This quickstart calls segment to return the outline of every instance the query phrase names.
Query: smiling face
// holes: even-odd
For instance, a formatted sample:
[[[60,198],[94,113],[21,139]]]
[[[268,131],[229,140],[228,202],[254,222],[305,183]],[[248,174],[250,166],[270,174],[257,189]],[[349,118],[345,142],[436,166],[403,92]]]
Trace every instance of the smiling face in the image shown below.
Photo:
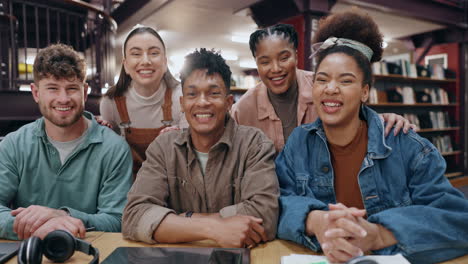
[[[87,98],[87,85],[76,78],[69,79],[65,78],[57,79],[50,76],[37,81],[39,82],[31,84],[32,93],[34,100],[38,103],[41,114],[45,117],[46,126],[52,127],[54,126],[64,128],[74,126],[82,116],[84,109],[84,105]]]
[[[211,75],[207,75],[207,69],[197,69],[192,72],[185,80],[183,88],[183,95],[180,99],[180,103],[190,126],[192,135],[192,140],[196,140],[201,137],[210,138],[214,141],[218,141],[224,131],[225,118],[231,107],[233,102],[233,96],[228,94],[223,79],[219,73],[215,73]]]
[[[150,33],[140,33],[135,35],[134,35],[127,41],[125,49],[125,56],[123,63],[126,72],[132,79],[135,85],[145,88],[149,88],[154,89],[155,87],[159,87],[160,82],[167,69],[167,60],[164,47],[160,40],[155,36]]]
[[[269,90],[275,94],[281,94],[286,92],[296,81],[297,54],[292,43],[280,36],[276,35],[270,35],[261,40],[256,47],[255,58],[260,78]]]
[[[319,116],[322,121],[324,126],[338,128],[343,128],[348,126],[354,122],[359,122],[359,112],[361,103],[367,101],[369,90],[369,85],[363,85],[363,75],[362,71],[358,66],[354,58],[343,53],[332,53],[324,58],[317,69],[313,86],[313,100]]]

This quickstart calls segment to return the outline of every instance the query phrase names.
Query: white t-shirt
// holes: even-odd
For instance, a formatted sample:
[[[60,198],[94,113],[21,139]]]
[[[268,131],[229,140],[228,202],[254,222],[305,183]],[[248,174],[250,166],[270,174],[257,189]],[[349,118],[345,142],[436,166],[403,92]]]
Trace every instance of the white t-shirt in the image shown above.
[[[69,156],[76,148],[78,146],[84,141],[91,125],[92,125],[92,121],[86,118],[85,119],[87,123],[87,128],[81,136],[71,141],[64,142],[56,141],[51,138],[47,135],[47,137],[50,143],[56,148],[59,153],[60,158],[62,165],[63,165],[66,160]]]

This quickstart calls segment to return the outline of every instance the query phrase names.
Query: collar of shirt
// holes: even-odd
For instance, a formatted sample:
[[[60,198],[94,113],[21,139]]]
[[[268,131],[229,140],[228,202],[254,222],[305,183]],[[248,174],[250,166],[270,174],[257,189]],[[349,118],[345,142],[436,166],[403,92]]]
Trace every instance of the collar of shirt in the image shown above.
[[[380,159],[385,158],[389,156],[392,150],[392,148],[387,145],[384,133],[384,127],[383,123],[377,113],[373,110],[366,106],[362,106],[362,113],[364,118],[367,122],[368,128],[368,152],[371,158]],[[319,118],[316,122],[302,125],[301,128],[302,128],[310,133],[315,133],[326,142],[326,137],[322,122]]]
[[[87,111],[83,111],[83,116],[87,119],[91,121],[91,123],[87,130],[87,136],[83,143],[83,148],[89,145],[90,144],[103,142],[103,138],[102,133],[98,133],[99,126],[100,126],[95,119],[95,116],[91,113]],[[39,137],[43,140],[48,141],[47,136],[45,129],[45,126],[44,117],[41,118],[37,120],[36,121],[36,126],[34,132],[35,135]]]
[[[211,147],[210,151],[213,149],[217,148],[222,145],[226,145],[228,149],[232,148],[232,144],[233,144],[232,140],[234,136],[237,125],[233,119],[231,118],[229,114],[227,114],[226,117],[225,125],[225,129],[223,134],[219,140],[215,145]],[[190,131],[190,127],[182,130],[178,137],[174,140],[175,144],[179,145],[180,146],[186,145],[189,150],[193,153],[195,151],[191,142]]]

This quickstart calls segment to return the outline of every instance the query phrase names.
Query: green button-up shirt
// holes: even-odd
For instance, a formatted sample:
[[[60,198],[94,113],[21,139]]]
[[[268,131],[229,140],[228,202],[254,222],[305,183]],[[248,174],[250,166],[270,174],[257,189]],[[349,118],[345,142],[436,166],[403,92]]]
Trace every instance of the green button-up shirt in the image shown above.
[[[121,220],[122,212],[126,202],[126,195],[132,184],[132,161],[130,149],[125,141],[108,128],[98,125],[91,113],[85,112],[84,117],[92,121],[83,143],[76,148],[62,164],[57,149],[48,141],[44,125],[44,119],[41,118],[30,124],[25,125],[17,131],[9,134],[0,143],[0,238],[17,239],[17,235],[13,231],[14,218],[11,214],[11,208],[26,207],[33,205],[40,205],[52,208],[67,208],[73,217],[81,219],[86,227],[94,227],[99,231],[119,232],[121,228]]]

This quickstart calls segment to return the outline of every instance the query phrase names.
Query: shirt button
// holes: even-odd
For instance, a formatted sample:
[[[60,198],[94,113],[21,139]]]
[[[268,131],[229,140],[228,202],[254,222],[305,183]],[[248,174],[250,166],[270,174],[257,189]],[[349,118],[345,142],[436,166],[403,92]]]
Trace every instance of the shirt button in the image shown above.
[[[322,166],[322,172],[327,173],[329,172],[329,167],[328,166],[324,166],[323,168]]]

